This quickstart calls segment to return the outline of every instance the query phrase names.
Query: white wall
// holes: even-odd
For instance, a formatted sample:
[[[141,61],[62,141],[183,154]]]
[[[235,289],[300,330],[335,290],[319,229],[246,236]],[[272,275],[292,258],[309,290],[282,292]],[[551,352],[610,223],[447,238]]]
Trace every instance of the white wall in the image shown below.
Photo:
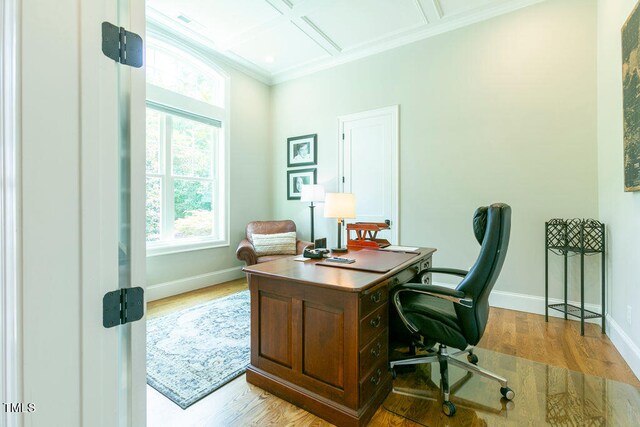
[[[21,129],[22,230],[22,296],[24,303],[22,315],[23,392],[22,401],[35,403],[37,412],[25,416],[25,425],[45,425],[49,422],[58,425],[77,426],[81,424],[80,408],[82,400],[80,381],[81,365],[80,338],[81,334],[80,231],[80,171],[79,38],[79,5],[77,0],[63,0],[54,4],[27,0],[22,2],[21,39]]]
[[[608,309],[610,324],[609,335],[636,374],[640,378],[640,285],[638,261],[640,257],[640,193],[625,193],[623,181],[623,161],[621,28],[637,2],[633,0],[600,0],[598,4],[598,135],[599,197],[600,216],[608,228],[608,302]],[[626,320],[627,306],[631,311],[631,323]]]
[[[151,299],[172,295],[214,283],[241,277],[240,265],[244,265],[236,259],[235,252],[238,244],[245,234],[245,227],[248,222],[261,219],[271,219],[273,198],[270,179],[264,179],[272,174],[272,151],[269,143],[270,135],[270,87],[230,67],[221,66],[230,76],[231,106],[230,155],[230,245],[226,247],[147,257],[147,296]]]
[[[544,221],[553,217],[597,217],[596,100],[596,0],[553,0],[448,33],[273,87],[272,93],[275,217],[294,219],[303,233],[308,236],[309,221],[307,204],[286,200],[286,137],[317,132],[319,152],[318,182],[337,192],[338,150],[337,116],[396,104],[400,104],[400,244],[437,247],[435,265],[465,268],[473,264],[479,248],[472,235],[471,216],[476,206],[501,201],[513,206],[513,223],[509,254],[496,289],[539,296],[544,296]],[[598,260],[587,259],[588,279],[594,279],[587,300],[599,304]],[[317,236],[328,236],[330,241],[336,242],[335,222],[323,219],[321,206],[317,211]],[[553,259],[554,296],[560,297],[560,259]],[[576,299],[577,263],[572,258],[573,290]],[[542,311],[544,301],[535,300]]]

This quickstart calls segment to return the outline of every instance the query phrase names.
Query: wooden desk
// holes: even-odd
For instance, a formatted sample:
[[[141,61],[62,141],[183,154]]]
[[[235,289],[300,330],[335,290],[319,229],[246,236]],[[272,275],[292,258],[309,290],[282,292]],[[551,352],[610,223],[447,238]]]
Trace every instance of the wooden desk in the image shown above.
[[[417,255],[384,273],[378,273],[314,265],[317,261],[301,262],[288,258],[246,267],[251,295],[251,363],[246,372],[246,380],[338,426],[365,426],[391,389],[391,377],[388,371],[388,287],[409,281],[417,272],[430,266],[434,249],[422,248]]]

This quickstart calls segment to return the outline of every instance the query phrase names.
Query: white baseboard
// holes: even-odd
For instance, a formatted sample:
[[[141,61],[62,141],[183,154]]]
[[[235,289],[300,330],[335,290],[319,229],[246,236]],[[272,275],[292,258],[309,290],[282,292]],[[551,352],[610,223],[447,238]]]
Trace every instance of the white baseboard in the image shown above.
[[[212,285],[238,279],[243,277],[242,267],[239,266],[204,274],[173,281],[147,286],[146,293],[146,301],[154,301],[160,299],[203,288]]]
[[[543,315],[545,314],[545,297],[494,290],[490,295],[489,300],[490,306]],[[601,305],[585,303],[585,310],[601,313]],[[555,317],[564,318],[564,313],[553,309],[548,309],[549,316]],[[549,298],[549,304],[555,304],[564,303],[564,300],[553,298]],[[601,324],[601,318],[586,319],[585,322]],[[572,301],[568,301],[569,304],[580,307],[580,302]],[[568,320],[580,321],[579,319],[568,315]]]
[[[640,378],[640,349],[631,339],[614,319],[607,315],[606,321],[607,327],[607,334],[611,341],[637,377]]]

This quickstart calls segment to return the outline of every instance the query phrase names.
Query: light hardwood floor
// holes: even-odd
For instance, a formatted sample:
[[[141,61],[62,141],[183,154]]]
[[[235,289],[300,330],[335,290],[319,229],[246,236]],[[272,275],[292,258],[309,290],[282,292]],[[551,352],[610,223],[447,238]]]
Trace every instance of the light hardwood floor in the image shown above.
[[[606,335],[602,335],[597,324],[585,324],[585,337],[580,336],[579,323],[551,317],[548,323],[544,321],[544,316],[502,309],[492,308],[487,328],[479,347],[591,375],[614,380],[640,387],[640,383]],[[148,426],[156,427],[177,425],[186,426],[243,426],[247,425],[300,426],[325,426],[330,425],[321,419],[258,388],[248,384],[243,375],[186,409],[181,409],[152,388],[148,387]],[[247,289],[246,280],[242,279],[147,303],[147,317],[153,318]],[[371,426],[415,426],[415,424],[380,407],[371,421]]]

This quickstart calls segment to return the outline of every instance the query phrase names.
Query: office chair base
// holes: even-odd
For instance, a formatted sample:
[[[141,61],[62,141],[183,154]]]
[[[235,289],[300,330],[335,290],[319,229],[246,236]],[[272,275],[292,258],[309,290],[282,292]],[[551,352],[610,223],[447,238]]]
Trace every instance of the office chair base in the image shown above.
[[[449,355],[446,346],[440,344],[437,354],[420,357],[420,356],[390,361],[390,370],[393,378],[396,379],[396,366],[423,364],[438,362],[440,366],[441,380],[440,386],[443,402],[443,412],[448,416],[455,414],[455,405],[449,401],[450,389],[449,390],[448,367],[449,364],[456,366],[468,372],[476,374],[497,381],[501,384],[500,392],[505,399],[509,400],[513,400],[515,396],[515,392],[508,387],[508,380],[503,377],[485,369],[477,365],[478,359],[477,355],[473,354],[473,347]],[[454,358],[462,353],[468,353],[467,362]]]

